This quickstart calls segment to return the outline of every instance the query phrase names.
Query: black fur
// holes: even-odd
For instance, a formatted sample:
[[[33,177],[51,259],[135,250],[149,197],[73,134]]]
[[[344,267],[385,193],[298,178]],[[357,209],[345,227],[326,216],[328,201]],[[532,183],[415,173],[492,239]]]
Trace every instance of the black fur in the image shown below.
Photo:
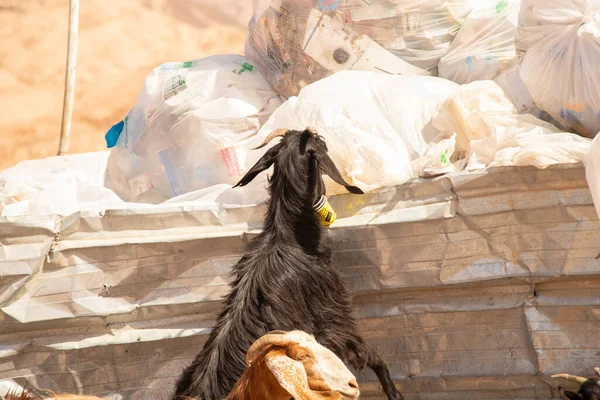
[[[561,397],[565,400],[600,400],[600,382],[596,379],[589,379],[581,385],[580,390],[576,393],[568,390],[564,390],[560,389]]]
[[[243,257],[233,268],[233,280],[230,293],[226,296],[224,308],[204,347],[195,360],[184,372],[177,384],[175,399],[182,395],[204,400],[215,400],[225,398],[246,368],[245,359],[246,351],[255,340],[272,330],[301,330],[314,335],[319,342],[330,349],[346,363],[358,369],[369,367],[376,373],[389,399],[404,399],[396,389],[386,366],[377,353],[365,343],[356,331],[349,294],[338,272],[331,264],[331,249],[323,242],[321,226],[311,207],[326,190],[321,177],[323,172],[355,193],[362,193],[359,189],[346,183],[327,154],[325,142],[317,135],[313,137],[308,131],[289,131],[278,144],[269,150],[237,185],[244,186],[261,172],[274,165],[273,175],[269,180],[270,199],[263,231],[249,244]]]

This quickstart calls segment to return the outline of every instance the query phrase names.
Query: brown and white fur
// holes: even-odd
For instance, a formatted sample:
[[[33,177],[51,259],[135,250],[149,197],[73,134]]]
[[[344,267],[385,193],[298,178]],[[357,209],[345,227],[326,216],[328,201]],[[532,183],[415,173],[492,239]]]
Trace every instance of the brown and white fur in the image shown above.
[[[247,360],[248,368],[235,385],[227,400],[288,400],[292,398],[296,400],[353,400],[359,397],[358,385],[354,376],[334,353],[318,343],[313,336],[301,331],[284,332],[280,331],[274,331],[258,339],[250,348],[247,354]]]

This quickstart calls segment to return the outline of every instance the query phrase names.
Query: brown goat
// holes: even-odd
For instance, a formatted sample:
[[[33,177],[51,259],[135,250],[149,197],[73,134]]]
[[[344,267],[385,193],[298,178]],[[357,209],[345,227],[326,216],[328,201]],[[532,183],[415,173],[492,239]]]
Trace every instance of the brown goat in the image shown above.
[[[292,398],[296,400],[356,400],[359,395],[358,385],[354,376],[334,353],[318,343],[314,337],[302,331],[273,331],[255,341],[248,351],[246,359],[248,368],[236,384],[226,400],[288,400]],[[19,396],[13,390],[3,400],[104,400],[94,396],[54,394],[50,397],[41,398],[28,391],[23,391]],[[181,399],[195,400],[188,397],[181,397]]]
[[[247,359],[248,368],[236,384],[226,400],[287,400],[291,397],[295,400],[353,400],[359,397],[358,385],[354,376],[333,352],[319,344],[313,336],[301,331],[284,332],[280,331],[274,331],[258,339],[248,350]]]

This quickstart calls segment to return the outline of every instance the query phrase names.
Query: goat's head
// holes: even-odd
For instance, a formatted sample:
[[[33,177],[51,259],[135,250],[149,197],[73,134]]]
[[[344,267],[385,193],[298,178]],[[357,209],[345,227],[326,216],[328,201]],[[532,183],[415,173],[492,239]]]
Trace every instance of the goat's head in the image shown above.
[[[294,400],[320,400],[324,399],[333,400],[352,400],[358,398],[359,394],[358,385],[354,376],[334,353],[318,343],[313,336],[301,331],[284,332],[280,331],[274,331],[258,339],[250,348],[247,353],[247,363],[251,369],[255,363],[263,363],[281,386]]]
[[[293,185],[299,186],[298,192],[309,197],[311,206],[318,206],[319,202],[324,203],[326,192],[325,185],[321,174],[326,174],[334,181],[343,186],[351,193],[362,194],[362,190],[346,182],[329,156],[327,146],[324,139],[318,134],[314,128],[309,127],[302,131],[298,131],[283,129],[276,130],[266,137],[262,143],[256,149],[264,147],[275,138],[282,137],[281,141],[266,152],[260,159],[245,175],[235,187],[248,185],[260,172],[267,170],[271,165],[275,165],[275,174],[280,174],[285,177],[286,181],[284,185],[286,190]]]
[[[579,384],[580,388],[578,392],[575,392],[568,390],[559,389],[562,399],[567,400],[600,400],[600,380],[596,379],[589,379],[567,374],[557,374],[552,376],[552,378],[561,378]],[[600,376],[600,368],[595,368],[596,374]]]

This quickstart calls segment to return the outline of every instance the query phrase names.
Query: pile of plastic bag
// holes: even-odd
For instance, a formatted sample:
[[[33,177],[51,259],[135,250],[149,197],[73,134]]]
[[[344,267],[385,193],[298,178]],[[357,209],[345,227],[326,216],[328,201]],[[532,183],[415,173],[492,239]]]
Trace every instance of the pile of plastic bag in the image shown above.
[[[304,129],[308,126],[314,127],[327,141],[330,156],[348,182],[366,191],[389,185],[399,184],[419,175],[413,175],[411,162],[423,154],[431,140],[438,136],[441,132],[430,124],[438,107],[461,88],[457,84],[437,77],[414,77],[398,76],[362,71],[343,71],[303,88],[298,97],[292,97],[277,110],[263,127],[255,139],[257,144],[272,131],[277,128]],[[343,193],[343,188],[327,179],[328,193],[333,193],[339,190]],[[247,166],[251,166],[264,152],[249,153]],[[264,183],[266,179],[265,175],[256,177]]]
[[[292,97],[276,111],[254,139],[257,143],[271,131],[281,127],[296,129],[312,126],[327,140],[330,155],[346,180],[366,191],[405,182],[412,178],[424,177],[462,170],[476,170],[499,166],[532,166],[543,168],[556,164],[581,162],[590,145],[590,140],[571,133],[562,132],[554,126],[531,115],[521,115],[498,85],[491,81],[480,81],[461,86],[440,78],[392,76],[368,72],[348,71],[341,72],[306,87],[298,97]],[[343,193],[343,188],[327,179],[328,193]],[[251,166],[262,154],[249,154],[247,167]]]
[[[436,74],[438,61],[446,51],[464,19],[471,9],[471,4],[465,0],[368,0],[259,0],[255,5],[255,11],[249,25],[249,33],[246,45],[246,56],[258,65],[274,88],[286,96],[297,95],[301,88],[340,70],[378,71],[390,74],[417,75]]]
[[[243,56],[227,55],[179,63],[166,63],[153,70],[146,79],[135,105],[122,121],[114,126],[106,135],[107,143],[112,149],[108,164],[105,184],[124,200],[151,203],[159,203],[173,197],[217,184],[235,184],[243,174],[247,149],[244,143],[253,136],[282,102],[278,95],[269,85],[257,68]]]
[[[422,177],[501,166],[535,166],[541,169],[553,164],[582,162],[586,153],[586,166],[596,166],[589,139],[563,131],[569,129],[592,138],[600,129],[600,68],[600,3],[589,0],[432,0],[257,0],[247,43],[247,57],[228,55],[161,65],[149,74],[132,110],[105,135],[111,155],[99,153],[89,158],[59,158],[23,163],[0,174],[0,212],[4,215],[25,215],[29,213],[53,213],[62,214],[101,207],[94,199],[110,207],[125,207],[129,202],[152,204],[186,201],[240,205],[261,203],[267,197],[265,173],[244,188],[231,188],[265,151],[250,151],[275,128],[302,129],[312,125],[328,142],[330,154],[347,181],[368,191]],[[344,191],[326,177],[329,193]],[[598,153],[598,140],[592,148]]]
[[[438,75],[458,83],[466,83],[483,79],[493,79],[516,64],[519,59],[515,38],[520,4],[519,0],[286,0],[260,0],[255,3],[255,11],[249,26],[249,34],[246,45],[246,55],[258,65],[274,88],[285,96],[297,95],[301,88],[340,70],[363,70],[406,75]]]
[[[116,144],[106,161],[106,153],[98,153],[93,160],[56,158],[20,164],[0,175],[0,207],[3,215],[25,215],[35,213],[55,213],[63,215],[88,209],[119,208],[126,206],[125,202],[166,203],[193,201],[197,204],[239,205],[260,203],[266,199],[266,174],[262,174],[247,187],[232,189],[232,185],[264,154],[264,150],[252,151],[272,130],[280,128],[303,129],[307,126],[314,126],[328,143],[330,154],[345,179],[367,191],[403,183],[410,179],[466,169],[470,170],[507,165],[546,167],[553,164],[581,162],[591,140],[562,131],[530,115],[520,115],[499,86],[492,81],[481,81],[462,86],[441,78],[395,76],[365,71],[344,71],[307,86],[298,96],[287,99],[258,130],[259,123],[248,125],[248,115],[254,115],[263,105],[260,101],[252,107],[241,101],[236,109],[245,117],[216,119],[219,104],[234,104],[235,97],[210,100],[210,95],[223,86],[235,85],[232,80],[221,82],[204,80],[202,88],[177,102],[171,101],[187,91],[159,100],[169,86],[153,84],[161,89],[152,103],[141,101],[150,98],[144,91],[128,118],[139,115],[136,125],[119,124],[107,134],[108,144]],[[223,157],[222,142],[230,147],[233,139],[236,151],[243,156],[236,158],[233,173],[231,157]],[[344,192],[334,181],[326,179],[329,194]],[[202,73],[232,73],[226,69],[212,69],[203,64],[207,68]],[[256,96],[269,104],[271,91]],[[165,150],[172,154],[172,165],[165,161]],[[179,182],[178,193],[173,188],[174,182]],[[154,71],[148,79],[157,79]],[[106,167],[106,181],[101,175]],[[76,168],[66,168],[75,162]]]
[[[592,138],[600,129],[600,95],[597,62],[600,58],[600,3],[596,0],[394,0],[257,0],[250,25],[245,53],[262,71],[273,88],[286,97],[297,95],[302,88],[341,70],[375,71],[390,74],[439,76],[463,84],[479,80],[496,80],[519,111],[540,117],[564,129]]]
[[[558,128],[531,115],[519,114],[517,110],[504,94],[503,90],[492,81],[478,81],[461,87],[459,91],[442,105],[438,110],[432,121],[433,126],[440,130],[445,137],[440,141],[434,140],[434,146],[440,147],[439,142],[450,141],[455,147],[445,155],[450,159],[455,158],[460,169],[476,170],[500,166],[533,166],[542,169],[551,165],[580,162],[590,147],[590,140],[576,134],[561,132]],[[428,161],[424,165],[432,165]]]

